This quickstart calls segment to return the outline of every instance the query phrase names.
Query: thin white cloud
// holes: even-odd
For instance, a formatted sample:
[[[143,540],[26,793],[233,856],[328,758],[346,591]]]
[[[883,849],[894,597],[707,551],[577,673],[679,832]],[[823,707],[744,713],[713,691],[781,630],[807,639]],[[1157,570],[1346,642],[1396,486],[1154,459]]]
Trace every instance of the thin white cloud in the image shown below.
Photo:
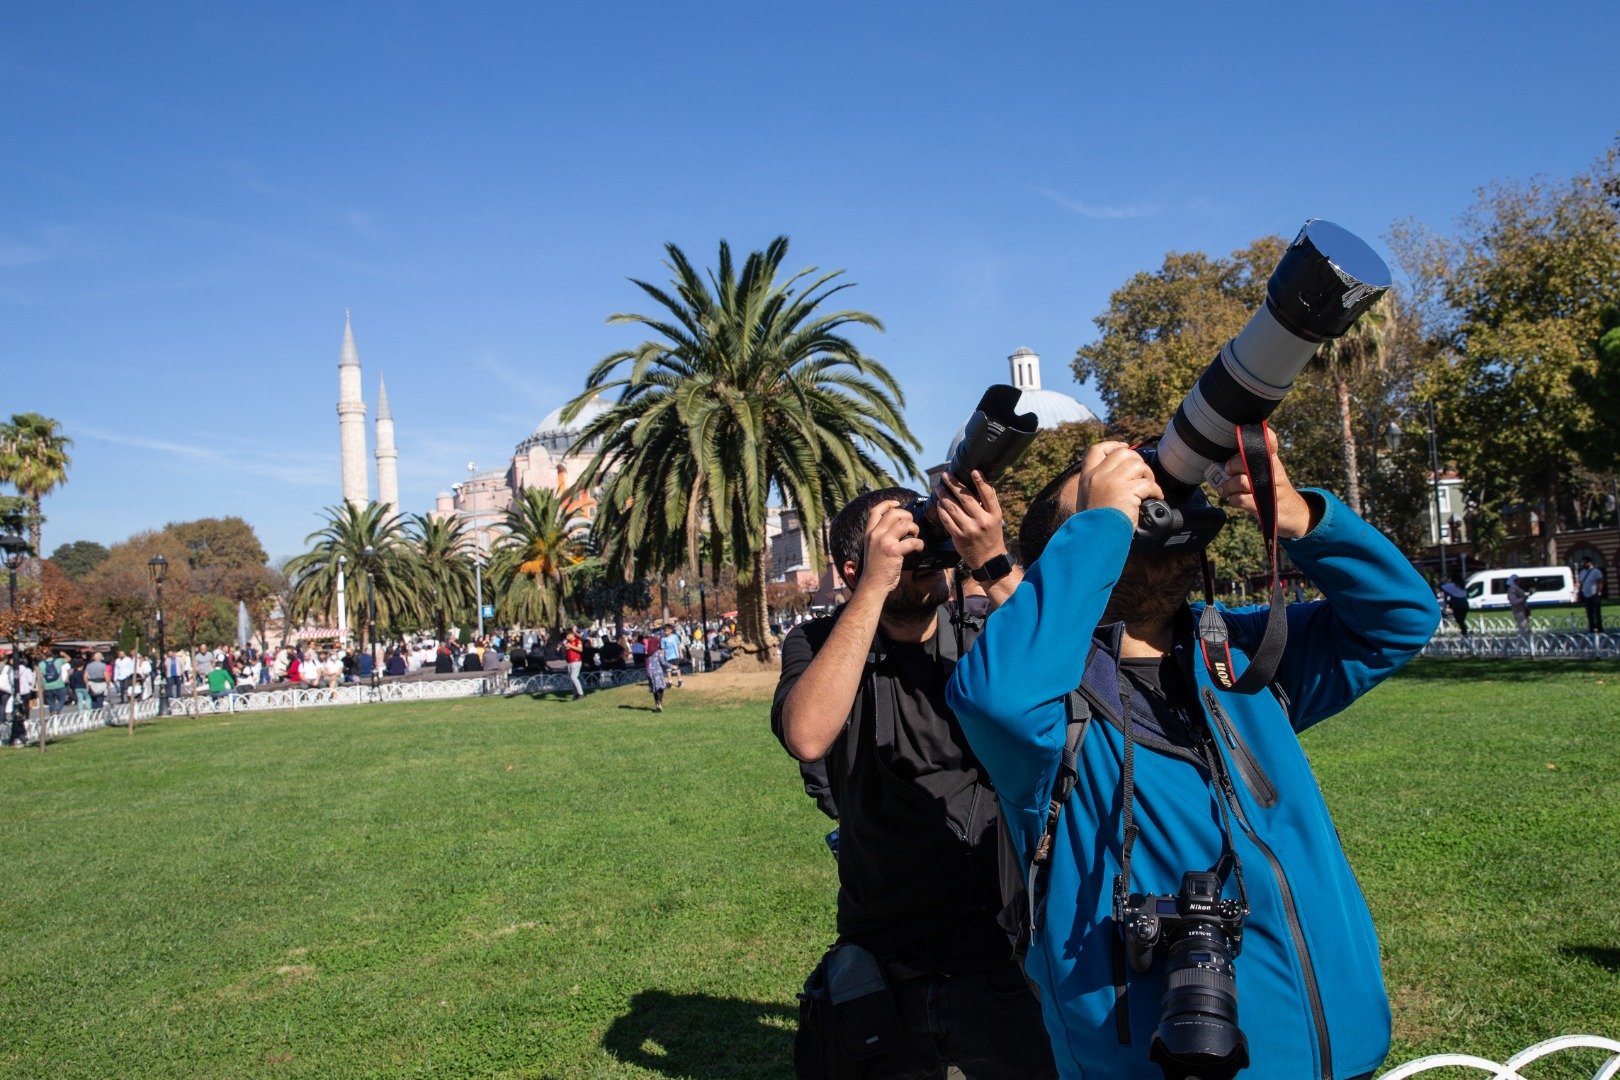
[[[1070,212],[1087,218],[1103,220],[1122,220],[1153,216],[1160,212],[1160,206],[1149,203],[1118,205],[1095,204],[1076,199],[1047,188],[1037,188],[1036,192],[1058,206]]]
[[[31,239],[10,235],[0,235],[0,269],[14,269],[62,260],[81,253],[83,247],[74,230],[60,226],[47,226],[36,230]]]
[[[365,239],[375,241],[381,239],[382,233],[371,213],[360,211],[348,211],[344,216],[344,221],[352,231]]]
[[[75,436],[116,445],[179,457],[192,462],[206,462],[225,472],[258,476],[295,486],[312,487],[330,487],[338,473],[336,455],[292,454],[282,450],[255,451],[238,447],[226,452],[212,447],[166,441],[139,435],[112,431],[73,422],[65,422],[64,426]]]

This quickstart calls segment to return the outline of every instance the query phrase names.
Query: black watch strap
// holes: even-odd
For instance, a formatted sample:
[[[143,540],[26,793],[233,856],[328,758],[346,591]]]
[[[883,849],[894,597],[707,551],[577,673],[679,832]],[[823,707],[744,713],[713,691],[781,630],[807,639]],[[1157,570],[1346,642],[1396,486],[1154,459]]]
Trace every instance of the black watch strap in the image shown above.
[[[985,562],[981,567],[970,572],[973,579],[982,584],[987,584],[1001,579],[1008,575],[1013,570],[1013,564],[1008,554],[1003,553]]]

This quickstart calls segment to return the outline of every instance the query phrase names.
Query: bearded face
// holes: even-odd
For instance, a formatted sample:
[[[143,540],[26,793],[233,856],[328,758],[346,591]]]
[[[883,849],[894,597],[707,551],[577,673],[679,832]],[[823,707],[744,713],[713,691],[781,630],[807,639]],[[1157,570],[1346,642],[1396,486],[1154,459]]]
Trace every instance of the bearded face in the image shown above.
[[[946,602],[950,594],[950,584],[946,571],[940,570],[918,573],[903,570],[896,587],[884,601],[884,615],[893,620],[902,623],[924,622],[932,616],[939,605]]]
[[[1102,622],[1123,621],[1132,631],[1165,625],[1170,622],[1201,577],[1201,562],[1197,552],[1133,556],[1128,559],[1112,592]]]

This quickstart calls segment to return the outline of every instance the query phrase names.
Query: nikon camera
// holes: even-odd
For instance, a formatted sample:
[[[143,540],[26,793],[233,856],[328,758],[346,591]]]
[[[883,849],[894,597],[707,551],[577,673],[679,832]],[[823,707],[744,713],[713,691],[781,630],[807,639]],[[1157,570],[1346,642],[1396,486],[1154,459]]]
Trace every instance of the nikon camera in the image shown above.
[[[1247,1038],[1238,1026],[1234,960],[1240,950],[1246,910],[1238,899],[1221,899],[1221,879],[1213,872],[1186,872],[1177,896],[1133,893],[1120,903],[1116,916],[1123,930],[1127,958],[1133,970],[1146,973],[1161,956],[1166,965],[1166,989],[1161,1002],[1161,1018],[1150,1047],[1149,1060],[1159,1065],[1169,1079],[1229,1080],[1249,1065]]]

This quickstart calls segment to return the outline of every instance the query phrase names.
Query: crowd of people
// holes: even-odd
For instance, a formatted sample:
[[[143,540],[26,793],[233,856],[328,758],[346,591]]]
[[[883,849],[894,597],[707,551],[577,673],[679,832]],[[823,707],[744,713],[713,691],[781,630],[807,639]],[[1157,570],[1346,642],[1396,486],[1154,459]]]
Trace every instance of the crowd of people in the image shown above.
[[[628,627],[621,633],[585,626],[490,634],[462,644],[455,634],[442,641],[429,637],[389,642],[375,655],[366,648],[332,642],[295,644],[268,649],[207,644],[165,651],[52,647],[22,651],[15,664],[0,664],[0,717],[11,720],[2,732],[8,745],[22,746],[26,719],[38,709],[48,716],[138,702],[165,689],[171,701],[207,695],[214,701],[262,688],[296,687],[322,689],[419,674],[486,673],[509,670],[518,675],[566,671],[576,700],[585,696],[584,672],[645,668],[660,712],[664,687],[673,680],[678,686],[684,672],[701,672],[729,656],[728,640],[735,630],[728,622],[706,630],[695,621],[673,620],[662,625]]]

